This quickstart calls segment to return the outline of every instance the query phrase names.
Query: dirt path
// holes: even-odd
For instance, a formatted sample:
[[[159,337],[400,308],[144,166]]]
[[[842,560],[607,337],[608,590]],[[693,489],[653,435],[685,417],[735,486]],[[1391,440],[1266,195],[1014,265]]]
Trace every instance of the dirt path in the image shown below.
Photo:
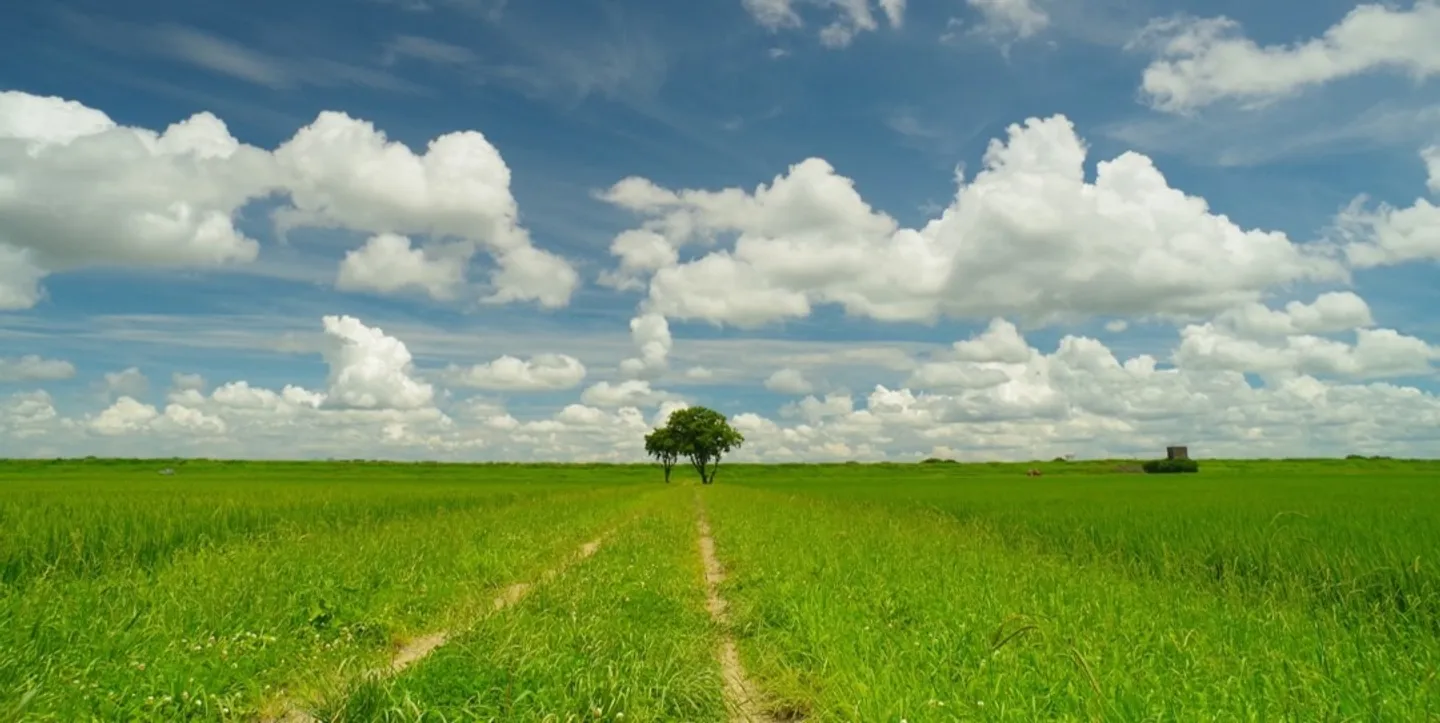
[[[395,653],[387,667],[370,673],[373,678],[396,674],[425,658],[449,640],[450,632],[443,630],[414,638],[406,643]],[[613,529],[584,544],[575,553],[541,575],[540,579],[546,581],[554,579],[575,564],[593,556],[599,549],[604,540],[613,533]],[[261,717],[262,723],[319,723],[318,719],[298,707],[295,701],[286,701],[274,706],[282,710],[278,715]],[[522,601],[535,587],[532,583],[521,582],[505,587],[493,601],[493,609],[498,613]]]
[[[747,677],[740,660],[736,643],[727,630],[723,635],[718,657],[721,665],[724,684],[724,693],[731,723],[775,723],[776,719],[766,713],[757,689]],[[702,506],[698,520],[699,546],[704,566],[707,592],[707,609],[714,620],[724,628],[728,626],[727,603],[719,594],[718,585],[724,578],[723,570],[715,554],[715,545],[705,513]]]

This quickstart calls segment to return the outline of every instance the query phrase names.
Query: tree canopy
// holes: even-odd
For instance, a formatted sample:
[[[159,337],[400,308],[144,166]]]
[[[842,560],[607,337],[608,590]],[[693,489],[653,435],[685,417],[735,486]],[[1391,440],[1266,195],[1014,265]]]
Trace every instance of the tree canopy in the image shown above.
[[[687,458],[700,476],[703,484],[712,484],[723,455],[741,447],[745,437],[730,425],[724,415],[704,407],[690,407],[673,413],[666,425],[653,431],[645,437],[646,451],[648,455],[657,459],[664,467],[668,483],[674,463],[682,456]]]
[[[665,480],[668,484],[671,480],[671,472],[680,455],[677,444],[671,430],[667,427],[662,427],[654,430],[644,437],[646,455],[656,459],[663,466]]]

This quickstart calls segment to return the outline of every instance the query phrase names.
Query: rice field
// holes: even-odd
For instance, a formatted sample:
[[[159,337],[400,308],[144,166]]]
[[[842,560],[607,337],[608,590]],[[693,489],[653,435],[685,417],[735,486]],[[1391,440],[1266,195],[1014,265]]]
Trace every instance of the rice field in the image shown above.
[[[1117,463],[726,466],[712,487],[679,473],[669,486],[648,466],[279,463],[78,460],[0,463],[0,721],[154,720],[159,721],[1035,721],[1440,721],[1440,463],[1381,460],[1209,461],[1198,475],[1117,474]]]

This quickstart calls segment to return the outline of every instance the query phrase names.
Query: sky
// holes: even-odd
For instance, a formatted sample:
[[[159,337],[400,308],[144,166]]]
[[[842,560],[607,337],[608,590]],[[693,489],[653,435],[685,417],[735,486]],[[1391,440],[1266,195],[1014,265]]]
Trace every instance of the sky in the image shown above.
[[[1440,0],[1390,3],[1109,0],[639,0],[592,2],[477,0],[133,0],[20,0],[0,27],[0,455],[639,461],[644,433],[686,404],[717,408],[747,437],[738,461],[993,460],[1157,456],[1167,444],[1188,444],[1194,456],[1440,456],[1440,272]]]

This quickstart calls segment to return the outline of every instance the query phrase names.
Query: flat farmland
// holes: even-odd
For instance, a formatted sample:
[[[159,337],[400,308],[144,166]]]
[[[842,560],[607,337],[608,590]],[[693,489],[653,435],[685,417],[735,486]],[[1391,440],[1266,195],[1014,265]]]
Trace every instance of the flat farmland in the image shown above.
[[[0,720],[693,721],[1440,720],[1440,464],[1383,460],[1205,462],[1199,475],[1116,474],[1116,462],[1045,463],[1042,478],[1025,477],[1026,464],[726,465],[713,486],[681,473],[667,486],[656,468],[643,466],[93,461],[0,463]]]

